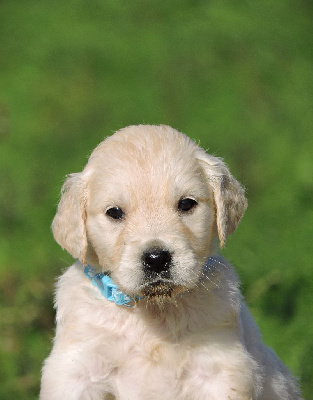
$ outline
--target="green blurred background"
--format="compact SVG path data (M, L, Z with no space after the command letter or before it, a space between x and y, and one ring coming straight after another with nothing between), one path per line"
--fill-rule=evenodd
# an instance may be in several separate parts
M54 241L50 229L64 175L82 169L91 150L106 136L126 125L143 123L171 125L196 139L213 154L223 157L236 177L246 186L249 208L238 230L222 251L238 270L246 299L261 329L265 342L272 347L295 374L301 378L304 395L308 400L313 390L313 276L312 261L313 207L312 164L313 134L313 3L308 0L252 0L248 1L200 0L145 1L99 0L0 0L0 187L0 399L34 399L38 397L41 364L49 352L54 331L53 286L56 276L73 261Z

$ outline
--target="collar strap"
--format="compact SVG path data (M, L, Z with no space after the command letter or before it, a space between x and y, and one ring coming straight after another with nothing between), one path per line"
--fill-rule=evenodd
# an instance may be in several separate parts
M114 284L109 276L101 272L97 273L95 269L91 266L87 265L84 270L84 274L89 278L94 286L98 288L102 295L108 300L118 305L123 305L129 307L133 307L137 301L143 298L139 296L135 296L134 298L127 294L125 294Z

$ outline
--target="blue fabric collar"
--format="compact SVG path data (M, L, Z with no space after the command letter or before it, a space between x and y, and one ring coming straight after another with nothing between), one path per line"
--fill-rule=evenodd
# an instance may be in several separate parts
M94 286L98 288L102 295L108 300L118 305L123 305L129 307L133 307L137 301L143 298L139 296L132 297L120 291L118 287L114 284L109 276L101 272L97 273L95 269L91 266L87 265L84 270L84 274L89 278Z

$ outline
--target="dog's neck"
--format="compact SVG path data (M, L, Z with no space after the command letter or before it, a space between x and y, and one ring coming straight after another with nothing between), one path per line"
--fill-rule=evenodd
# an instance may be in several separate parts
M139 295L133 296L133 297L129 295L124 293L114 284L109 275L102 272L97 272L95 268L89 265L87 265L84 270L85 275L89 278L94 286L97 287L101 294L108 300L120 306L134 307L138 301L145 299ZM216 255L208 258L206 262L203 267L200 277L199 281L202 282L210 277L208 275L212 275L216 269L220 264L224 265L221 257Z

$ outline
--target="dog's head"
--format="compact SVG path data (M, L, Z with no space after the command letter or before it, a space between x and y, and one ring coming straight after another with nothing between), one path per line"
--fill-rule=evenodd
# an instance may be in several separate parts
M232 176L221 159L209 155L186 136L167 126L142 126L126 127L105 140L93 151L83 172L69 175L62 189L62 196L52 226L55 240L75 258L110 272L113 280L125 293L149 296L169 296L178 291L191 289L197 285L205 260L214 253L216 238L219 237L221 245L225 244L226 237L234 231L246 208L244 190Z

